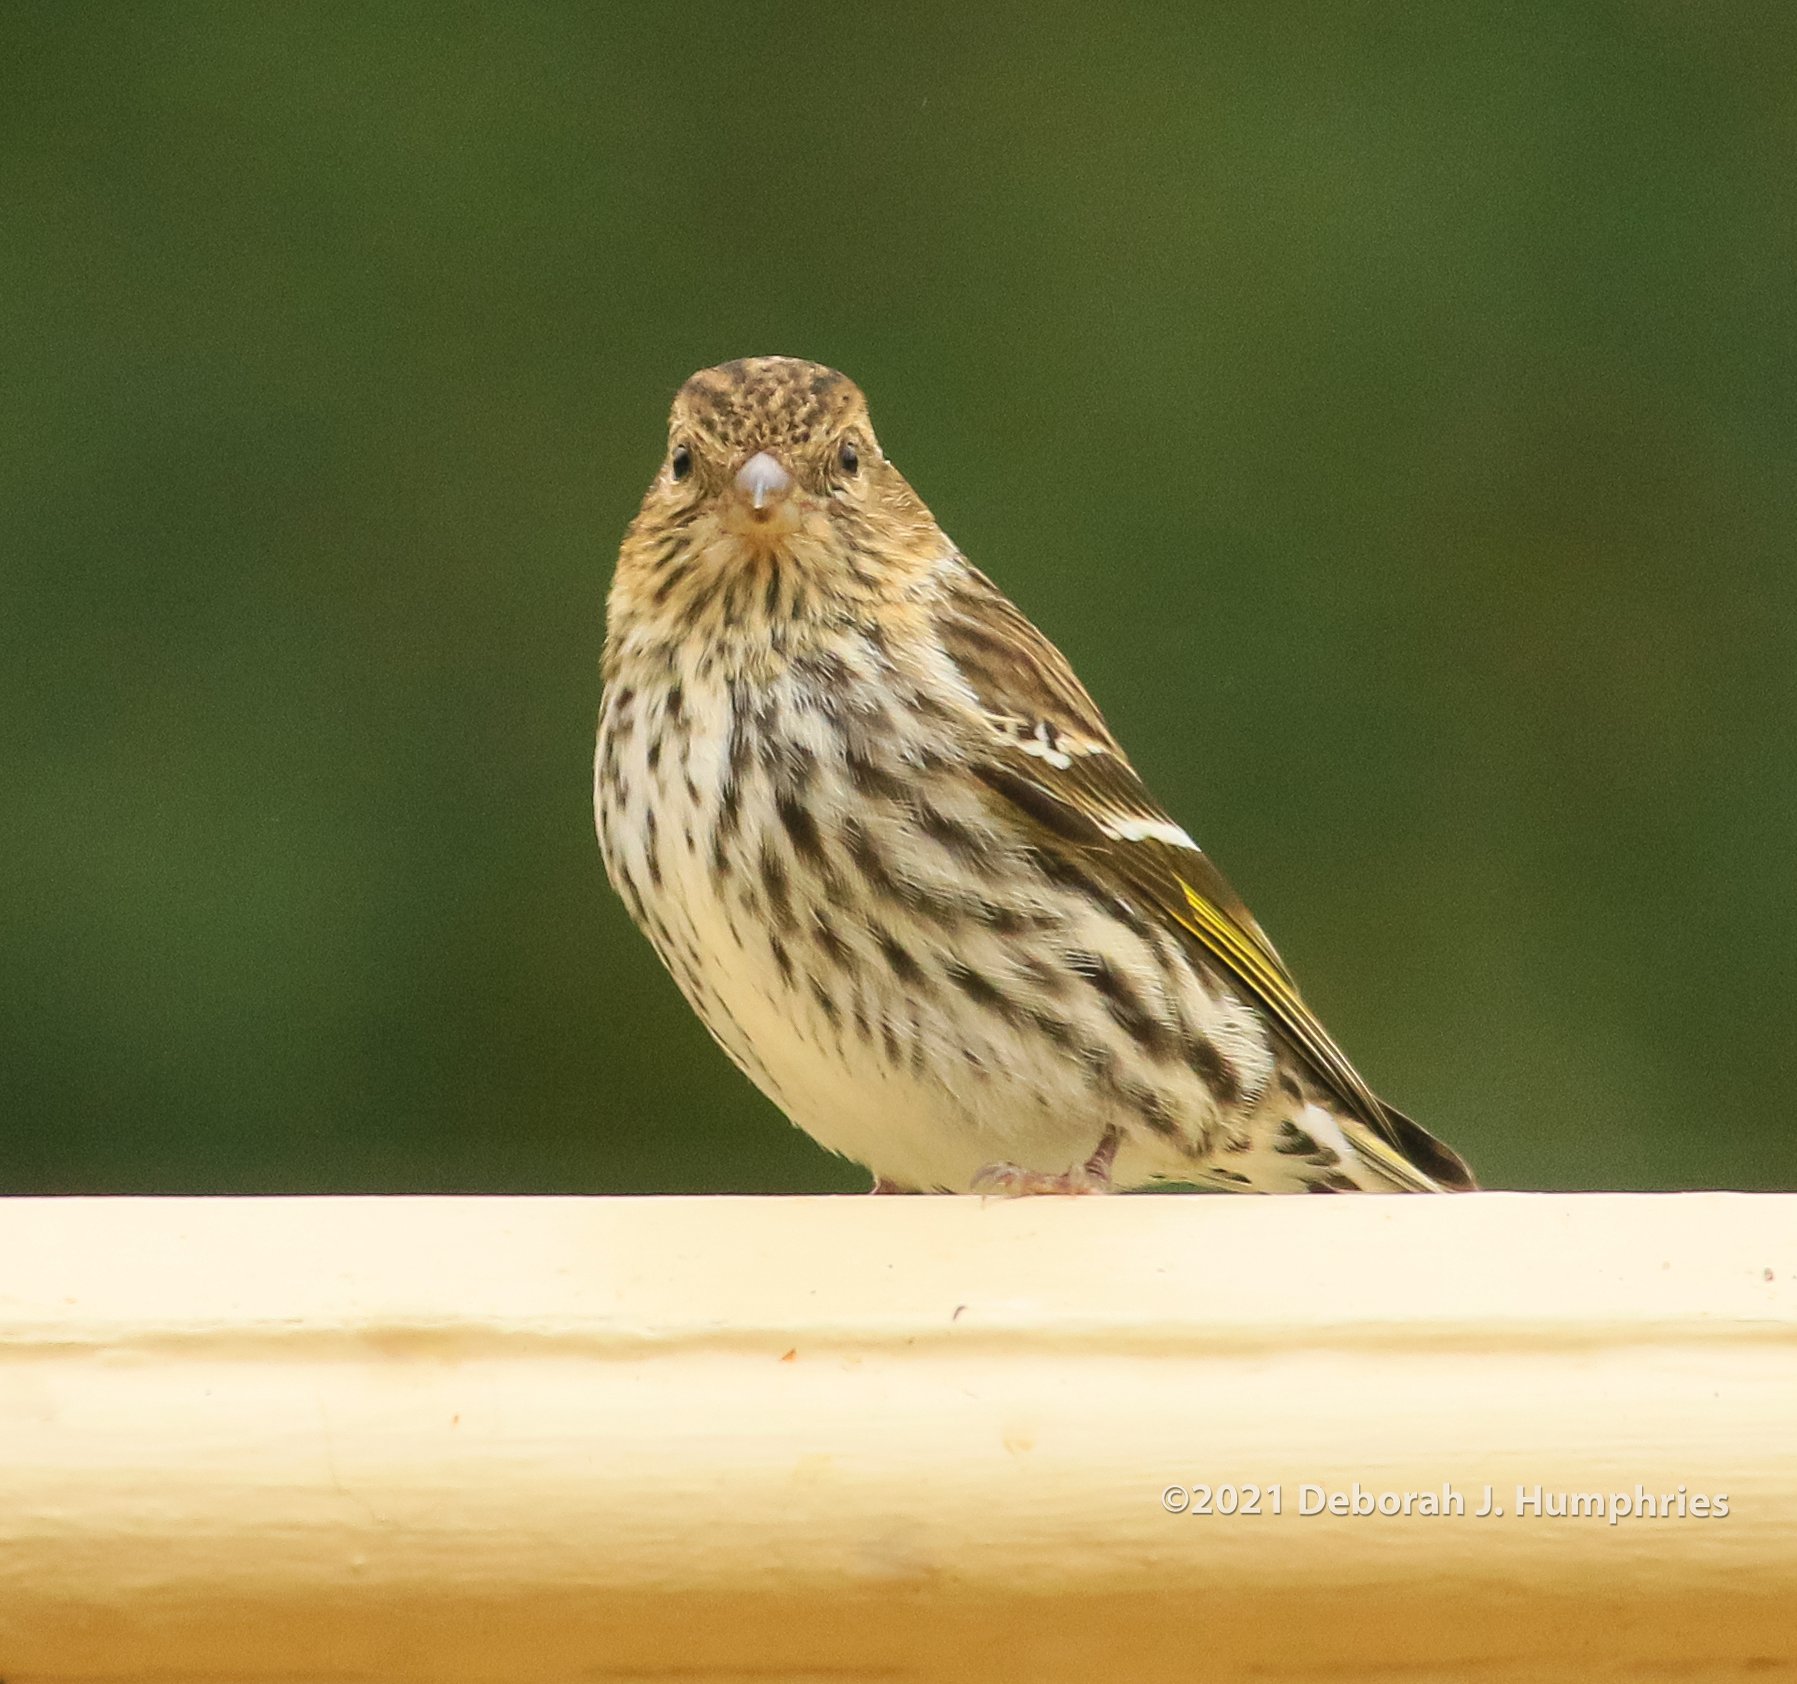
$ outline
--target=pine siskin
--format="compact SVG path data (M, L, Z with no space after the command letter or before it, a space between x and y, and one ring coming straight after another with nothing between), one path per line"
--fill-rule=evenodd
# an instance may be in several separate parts
M609 877L700 1017L733 1060L816 1141L871 1168L879 1191L1082 1192L1166 1180L1239 1191L1460 1190L1475 1184L1456 1153L1374 1095L1306 1006L1267 937L1209 859L1151 797L1063 656L948 539L876 442L860 390L839 373L799 360L757 357L694 374L674 400L667 457L625 539L611 590L595 777L597 824Z

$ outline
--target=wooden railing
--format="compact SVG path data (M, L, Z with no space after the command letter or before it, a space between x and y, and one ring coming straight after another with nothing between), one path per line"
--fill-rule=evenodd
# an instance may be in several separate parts
M40 1681L747 1679L1749 1679L1797 1676L1797 1198L1709 1194L1656 1197L889 1199L14 1200L0 1207L0 1678Z

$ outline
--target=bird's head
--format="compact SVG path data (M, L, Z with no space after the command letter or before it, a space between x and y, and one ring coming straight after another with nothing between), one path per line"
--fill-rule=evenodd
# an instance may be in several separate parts
M670 415L667 450L621 553L613 610L668 608L695 614L720 597L730 618L822 611L899 594L907 581L938 562L948 547L931 515L878 446L859 387L837 371L799 359L758 356L696 372L678 391Z

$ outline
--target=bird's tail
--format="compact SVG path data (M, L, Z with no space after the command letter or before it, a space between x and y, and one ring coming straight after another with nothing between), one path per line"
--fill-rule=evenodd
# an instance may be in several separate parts
M1345 1126L1359 1161L1354 1178L1369 1190L1392 1190L1412 1192L1460 1192L1477 1190L1478 1185L1468 1166L1453 1150L1405 1114L1380 1101L1384 1129L1375 1130L1354 1119Z

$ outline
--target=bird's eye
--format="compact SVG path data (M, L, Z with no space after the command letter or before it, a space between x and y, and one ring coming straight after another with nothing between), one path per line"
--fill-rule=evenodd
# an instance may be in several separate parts
M840 464L844 472L852 476L857 473L859 466L859 453L853 441L845 439L840 444L838 454Z
M693 462L691 449L683 443L675 447L670 458L670 470L674 480L681 481L687 478L692 470Z

